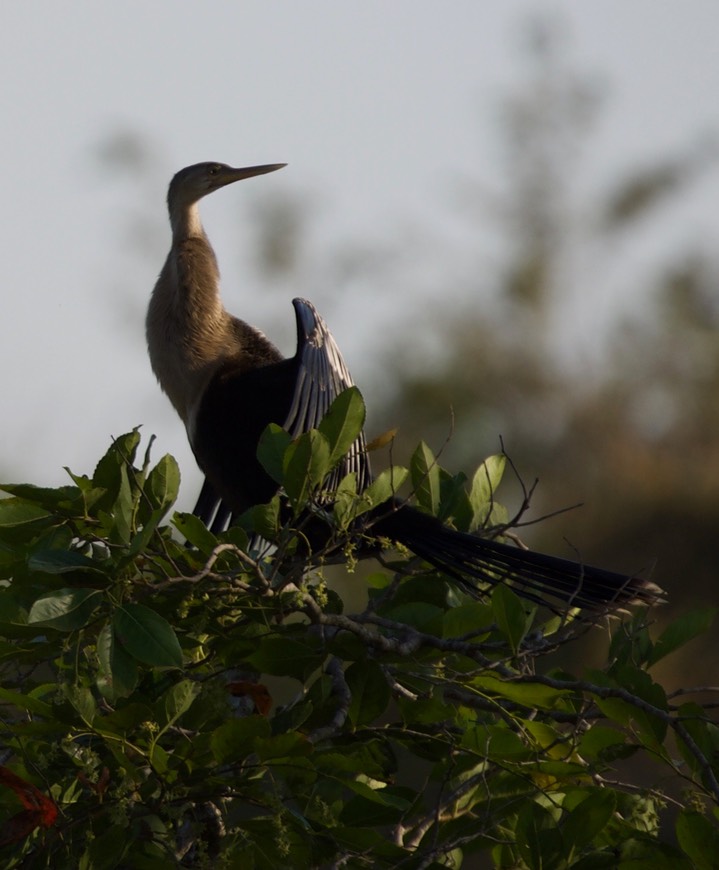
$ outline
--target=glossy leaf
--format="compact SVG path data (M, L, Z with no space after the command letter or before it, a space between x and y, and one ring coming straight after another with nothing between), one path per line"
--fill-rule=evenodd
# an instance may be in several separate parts
M360 434L364 425L366 412L363 399L357 387L350 387L342 392L332 403L329 410L320 423L318 429L327 440L330 450L329 465L332 469L347 453Z
M513 650L517 651L531 623L531 619L527 613L528 606L506 585L500 583L493 589L491 597L492 610L497 624L510 643Z
M100 591L93 589L72 589L64 588L51 593L39 599L32 605L28 617L28 624L40 625L63 631L70 631L82 628L86 625L96 608L100 606L103 599Z
M183 659L181 649L174 631L168 622L159 614L142 604L129 603L115 610L112 622L115 634L125 650L138 661L157 667L181 667Z
M261 641L256 651L248 657L247 661L263 673L279 675L291 676L302 680L319 667L324 657L323 653L313 641L302 642L287 638L269 636Z
M515 831L518 850L527 867L537 870L547 867L558 867L562 865L562 857L563 847L561 833L557 826L554 815L538 803L528 802L520 810Z
M502 679L490 673L486 673L472 679L469 683L472 689L489 696L506 698L530 709L537 708L550 710L565 706L561 703L571 694L565 690L551 687L530 681L513 681L506 679Z
M101 687L104 694L111 699L124 698L131 694L138 684L139 673L136 661L123 647L115 635L111 624L107 623L98 634L97 645L97 653L101 669L104 675L104 680Z
M285 453L291 442L291 436L280 426L274 423L270 423L263 432L258 445L257 454L258 459L265 470L275 482L282 485L284 478L284 459Z
M445 469L440 469L440 507L438 515L443 521L453 520L453 524L459 531L469 531L473 518L473 514L466 486L467 476L461 472L455 475L449 474Z
M391 468L383 470L361 494L362 502L361 513L383 504L395 496L409 475L408 470L399 466L392 466Z
M190 513L176 512L172 520L173 524L186 540L190 544L202 553L203 555L208 556L218 544L217 537L207 529L204 523L197 517Z
M97 465L92 480L92 485L105 491L105 494L98 504L101 509L108 511L118 498L122 482L121 470L126 470L128 466L132 466L141 437L136 429L115 439L110 447ZM125 472L125 480L127 476Z
M351 694L351 701L349 709L349 718L356 727L362 725L369 725L383 714L387 707L391 696L387 678L377 662L365 662L352 664L345 672L345 678Z
M23 500L47 509L52 512L70 510L75 506L81 498L81 491L79 487L68 485L56 488L39 487L32 484L0 484L0 490L15 496Z
M322 483L330 469L330 448L326 437L316 430L310 430L291 443L284 456L284 465L283 484L286 492L296 507L303 507L314 489Z
M253 527L258 534L271 541L275 540L280 530L282 507L281 501L279 495L275 495L267 504L255 506L251 511L252 521Z
M485 633L490 630L495 620L495 616L491 606L482 602L471 602L451 609L446 612L443 619L443 636L455 638L468 636L476 638L477 633Z
M0 528L8 529L40 522L50 517L50 512L45 508L37 504L18 498L2 498L0 502Z
M157 720L164 728L174 724L192 706L200 691L199 684L190 680L182 680L169 688L159 700L157 706Z
M504 454L496 454L487 458L478 468L473 476L469 494L470 503L473 513L472 530L483 527L489 519L496 501L496 493L502 478L506 463L506 458Z
M59 575L72 572L84 572L94 575L99 579L106 577L103 565L96 560L88 557L76 550L65 550L57 548L51 549L34 549L28 560L28 566L31 570L54 575Z
M179 493L180 481L180 471L176 460L168 454L161 458L157 464L150 472L145 487L145 491L151 502L153 508L164 515L175 502Z
M604 828L613 816L616 808L616 797L610 789L596 789L577 805L562 822L561 830L565 846L578 851L591 842Z
M39 699L32 697L25 693L16 692L0 686L0 702L13 707L19 710L23 711L44 717L51 717L53 712L51 705Z
M350 522L357 516L357 512L359 505L357 497L357 478L355 472L349 472L340 482L334 494L333 509L334 518L341 529L347 528Z
M257 715L252 715L241 719L229 720L215 729L211 736L211 746L214 757L221 764L244 759L253 751L256 739L270 736L270 725L264 717Z
M714 824L701 813L685 808L677 817L676 826L676 833L679 844L683 850L689 857L695 870L713 870L716 866L719 853L719 830L715 819Z
M423 440L413 453L410 464L410 471L414 494L418 504L434 517L438 515L441 498L441 480L440 469L435 457L428 445Z
M673 652L694 638L708 631L714 621L718 608L707 607L699 610L690 611L677 617L671 624L666 627L654 644L653 650L649 658L650 666Z

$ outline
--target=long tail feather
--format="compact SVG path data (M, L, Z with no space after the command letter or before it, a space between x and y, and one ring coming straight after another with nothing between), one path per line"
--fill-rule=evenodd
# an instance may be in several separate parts
M378 521L375 530L403 544L427 562L452 577L475 594L499 583L507 582L521 596L533 601L555 607L558 599L565 607L578 607L596 610L610 610L633 604L651 605L663 601L663 591L653 582L637 577L624 575L603 569L459 532L445 527L439 521L406 506Z

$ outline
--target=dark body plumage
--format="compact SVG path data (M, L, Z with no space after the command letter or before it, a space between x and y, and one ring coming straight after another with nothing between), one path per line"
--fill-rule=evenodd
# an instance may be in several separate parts
M335 397L353 383L332 335L310 302L294 299L298 331L297 354L286 360L261 332L228 314L220 301L218 271L214 253L201 225L197 205L202 196L233 181L278 169L282 164L236 170L218 163L189 166L174 177L167 198L173 232L173 245L153 293L147 320L147 339L154 371L185 423L192 448L206 478L195 512L215 528L221 528L233 515L270 499L278 488L256 458L259 437L270 422L282 425L293 437L317 426ZM517 592L534 601L603 610L638 602L650 604L660 599L661 590L650 582L451 530L432 517L394 500L370 515L372 533L399 542L473 592L485 589L487 584L510 581ZM361 435L336 473L336 480L354 470L361 488L369 483L371 475Z

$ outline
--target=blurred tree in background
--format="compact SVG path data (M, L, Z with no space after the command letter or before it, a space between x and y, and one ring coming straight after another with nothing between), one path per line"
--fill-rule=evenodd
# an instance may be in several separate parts
M641 299L641 315L615 322L603 352L581 353L565 312L581 296L584 310L603 312L605 287L633 244L641 245L645 226L677 205L692 182L715 165L712 147L686 147L687 152L635 170L589 198L574 186L581 151L591 145L591 131L599 106L597 88L565 65L560 43L541 25L532 31L529 83L503 107L506 190L493 200L477 189L478 234L502 231L505 260L493 272L467 252L465 302L447 308L447 288L436 287L435 306L416 315L417 328L400 348L391 348L379 370L391 373L392 393L378 418L380 427L401 426L398 457L422 436L438 448L447 438L452 407L455 428L442 460L461 467L497 445L498 436L529 484L536 474L543 480L533 502L536 516L583 502L583 507L531 529L532 545L626 571L648 571L671 595L665 619L677 608L716 600L714 535L719 519L719 447L716 394L719 387L719 344L717 337L719 271L715 257L701 249L653 251L645 286L625 289ZM432 348L442 351L425 351L423 334L431 333ZM717 663L712 655L705 665L709 674ZM457 263L450 268L456 281Z

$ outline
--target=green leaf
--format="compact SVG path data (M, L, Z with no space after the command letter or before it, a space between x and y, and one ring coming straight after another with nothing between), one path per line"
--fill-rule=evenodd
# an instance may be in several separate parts
M317 642L309 638L304 643L289 638L274 636L269 636L260 641L259 646L246 660L261 672L278 676L291 676L303 681L321 665L324 655Z
M695 746L706 759L719 759L719 727L709 720L707 713L700 705L693 703L681 704L676 714ZM700 776L706 776L700 760L681 737L677 736L677 745L683 758L691 770Z
M87 725L91 726L97 716L97 705L90 689L84 686L64 685L63 691L69 702Z
M428 725L433 728L446 721L452 722L456 714L456 708L452 705L443 701L438 696L422 697L411 700L403 696L396 697L397 705L401 711L404 722L411 728L423 725Z
M615 811L616 799L614 794L610 789L597 789L592 791L587 798L577 805L564 820L561 827L565 848L569 847L578 851L591 842L604 828L609 822Z
M666 757L666 750L662 746L668 726L665 715L655 714L645 708L618 697L602 697L597 695L595 699L598 707L609 718L631 727L636 735L648 749ZM613 668L610 676L590 669L588 677L601 686L619 687L663 712L667 710L667 702L666 695L662 687L655 683L646 671L629 665L620 665Z
M283 486L294 506L302 509L315 488L321 485L330 469L330 448L326 437L315 429L304 433L292 442L285 452Z
M467 727L461 737L461 747L481 758L493 761L502 761L509 760L514 761L532 758L534 754L518 735L503 725L482 724L474 727Z
M110 502L114 501L117 497L120 485L119 470L126 467L134 462L136 451L140 441L140 432L136 429L131 432L115 438L111 446L96 466L93 478L93 486L107 490Z
M48 719L53 716L53 709L52 705L28 695L19 693L0 686L0 701L5 705L9 705L19 710L23 710Z
M385 807L389 807L404 811L409 808L409 804L406 798L400 795L395 794L391 789L386 787L380 788L373 788L360 780L349 780L344 784L350 789L363 798L371 802Z
M163 730L172 725L189 709L201 691L200 685L190 680L182 680L169 688L158 701L156 720L163 726Z
M144 520L144 524L140 530L132 535L125 552L123 556L118 562L118 567L124 567L132 561L137 555L146 550L164 515L164 510L156 509Z
M123 860L132 845L132 841L128 839L127 826L120 824L101 829L98 835L89 840L86 852L78 865L78 870L114 870L119 866L127 866ZM81 863L86 858L86 863Z
M601 725L595 724L582 735L578 747L578 751L580 755L590 761L598 761L611 760L612 756L626 746L626 735L618 730Z
M70 572L87 572L107 580L105 572L98 561L90 558L75 550L47 549L39 549L33 551L28 560L28 566L31 570L53 575L59 575Z
M441 625L444 611L441 607L422 601L401 603L387 611L386 616L391 620L414 627L419 630L435 634Z
M563 706L562 702L571 694L567 691L532 682L520 682L498 678L488 671L470 680L469 686L483 694L503 697L529 708L537 708L551 710Z
M335 492L333 507L333 513L336 521L341 529L347 528L350 523L356 517L358 504L357 493L357 478L355 472L349 472L340 482Z
M526 802L519 812L515 831L518 850L527 867L537 870L562 866L562 838L553 814L536 802Z
M81 499L82 494L79 487L68 485L56 488L48 488L36 486L32 484L0 484L0 490L15 496L25 501L33 503L53 512L77 508L77 504Z
M361 494L362 503L358 515L382 504L394 497L407 478L409 473L407 469L399 466L393 466L382 471Z
M329 462L330 469L334 467L347 453L360 434L364 425L366 413L363 399L357 387L353 386L343 391L332 403L329 410L320 423L318 429L327 440L330 449Z
M284 459L285 453L291 442L291 436L280 426L274 423L270 423L263 432L258 443L257 457L263 467L275 482L282 485L284 477Z
M258 715L252 715L239 719L231 719L221 725L212 732L210 744L213 755L218 763L222 764L230 762L242 760L254 751L255 739L269 737L271 732L270 724L265 717Z
M291 732L264 737L258 737L255 741L254 748L259 758L263 761L273 760L295 756L305 756L311 754L313 750L312 745L304 735L294 732Z
M438 517L444 521L453 518L455 526L462 531L468 531L472 519L472 511L466 487L467 477L463 472L453 475L443 469L440 469L440 507Z
M13 497L0 499L0 528L12 528L35 523L47 519L52 516L48 510L34 503L18 498Z
M189 543L205 556L209 556L218 543L217 537L211 532L206 527L200 518L190 513L177 512L173 515L172 523Z
M482 602L472 602L448 609L443 618L443 637L450 638L459 638L469 636L476 638L477 635L489 633L495 620L494 614L491 606Z
M690 611L678 617L660 635L655 644L648 663L652 665L699 635L705 632L711 627L718 609L709 607Z
M98 634L96 649L101 670L104 676L99 685L104 694L112 700L128 696L136 688L138 680L138 668L135 661L116 640L111 625L108 621Z
M263 537L271 541L275 539L279 533L281 525L282 502L278 493L267 503L263 505L258 505L250 509L253 527L256 532Z
M349 709L349 718L355 727L371 724L384 713L391 698L391 694L387 679L380 666L375 662L370 660L353 664L345 671L345 678L351 694L351 701Z
M620 664L641 664L648 663L652 655L653 645L648 629L645 612L639 611L630 618L622 621L613 632L608 657L610 661Z
M129 479L127 467L123 465L119 469L120 484L117 499L110 509L113 515L114 524L110 529L110 540L127 545L131 540L133 529L133 519L135 504L132 488Z
M99 590L82 588L78 589L65 588L55 591L35 601L30 610L28 617L28 624L35 624L53 628L62 631L71 631L85 627L94 611L103 602L102 594Z
M434 517L438 515L441 499L441 477L440 468L433 453L427 444L423 440L415 450L410 462L410 470L414 494L419 505Z
M136 429L115 439L106 453L98 463L93 474L92 487L104 491L102 496L96 499L93 505L94 511L98 516L101 511L106 513L114 512L116 503L120 497L121 489L128 487L127 468L132 466L141 437ZM124 541L129 540L129 528L125 536ZM78 482L78 478L73 476L74 481Z
M533 621L533 615L535 608L529 608L528 616L528 606L505 584L499 583L492 592L491 598L492 610L498 627L508 640L514 652L518 651L520 645Z
M127 735L143 723L152 720L153 711L149 704L134 702L120 705L119 704L114 712L103 715L100 721L96 723L96 729L106 734Z
M115 610L112 621L115 634L125 650L137 660L154 667L181 667L183 662L182 652L174 630L164 618L149 608L140 604L129 603Z
M150 499L153 509L164 515L177 499L181 480L179 467L174 457L168 454L162 457L149 474L145 487L145 493Z
M332 838L340 846L342 850L352 854L365 855L371 855L377 867L399 867L411 857L407 851L390 842L375 830L364 827L356 827L349 825L339 825L332 828ZM432 870L438 870L437 861L433 865L429 865ZM458 862L455 866L459 866Z
M679 844L683 850L689 857L695 870L711 870L717 866L716 861L719 854L719 829L703 815L695 811L685 809L680 812L676 822L676 833Z
M496 454L487 458L478 468L473 477L469 495L473 516L470 530L473 531L486 525L491 515L495 502L495 494L503 475L506 463L506 456L502 454Z

